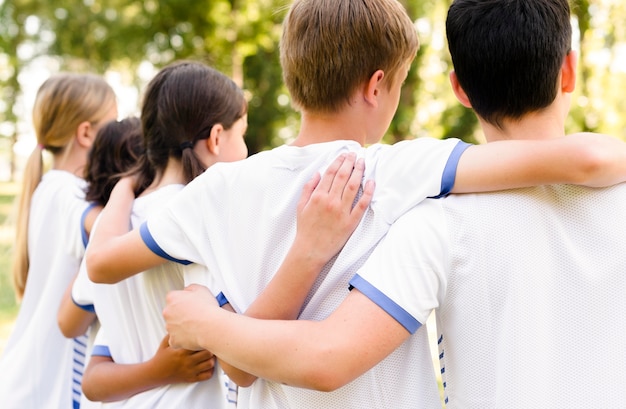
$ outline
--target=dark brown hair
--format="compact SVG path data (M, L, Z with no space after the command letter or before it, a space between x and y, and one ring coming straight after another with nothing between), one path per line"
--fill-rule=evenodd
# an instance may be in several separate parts
M130 117L122 120L109 122L100 129L94 143L89 152L85 175L85 180L89 183L86 192L86 200L103 206L107 203L113 188L123 173L127 172L136 165L139 159L144 154L141 122L137 117Z

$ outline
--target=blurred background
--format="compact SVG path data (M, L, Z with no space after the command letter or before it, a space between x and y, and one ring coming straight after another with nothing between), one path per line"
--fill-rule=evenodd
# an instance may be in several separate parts
M137 114L143 88L159 68L175 60L188 59L203 61L226 73L245 89L249 102L247 143L251 154L289 142L298 132L298 114L292 109L289 96L282 83L278 46L282 20L291 1L283 0L0 0L0 183L0 348L17 310L10 283L8 263L13 235L10 224L11 206L20 177L21 165L35 145L30 115L36 90L51 73L68 70L103 74L118 93L120 117ZM571 4L574 33L574 48L579 54L578 83L567 128L568 132L591 131L607 133L623 139L626 123L624 91L626 87L626 3L618 0L572 0ZM445 40L445 17L450 0L401 0L414 21L421 40L421 48L403 88L401 104L384 141L391 143L402 139L426 136L440 138L457 137L476 144L482 141L474 114L457 103L448 85L448 76L451 66Z

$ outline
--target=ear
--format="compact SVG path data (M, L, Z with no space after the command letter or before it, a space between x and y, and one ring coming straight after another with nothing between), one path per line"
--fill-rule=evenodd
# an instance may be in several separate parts
M380 88L385 76L384 71L378 69L369 79L365 86L364 95L364 99L370 104L376 107L378 106L378 96L380 92Z
M84 121L79 124L76 131L76 140L79 146L86 148L90 148L95 140L96 135L90 122L88 121Z
M206 145L209 152L215 156L219 155L219 146L221 134L224 130L223 125L218 123L211 128L210 134L206 141Z
M449 79L454 93L456 97L461 104L467 108L472 108L472 106L467 95L459 83L458 78L454 70L449 74Z
M577 58L578 58L577 54L573 49L565 56L561 72L561 90L564 92L570 93L574 91L576 82Z

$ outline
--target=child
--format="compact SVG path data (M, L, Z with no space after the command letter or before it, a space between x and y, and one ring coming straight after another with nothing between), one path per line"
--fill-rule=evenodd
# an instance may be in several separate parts
M83 176L88 153L101 126L117 116L116 97L111 87L100 77L84 74L63 73L54 75L45 81L38 91L33 111L33 121L37 139L37 145L30 157L25 168L16 229L16 240L13 270L16 293L22 300L15 327L0 361L0 400L4 408L72 408L72 383L73 341L62 336L58 328L55 315L62 297L77 270L84 251L84 245L81 236L81 215L88 206L84 193L85 183ZM48 151L52 155L51 169L43 173L42 150Z
M332 389L357 377L420 330L433 308L437 308L437 328L447 408L601 408L619 406L626 400L626 389L621 381L626 375L626 329L625 325L626 259L621 253L626 233L626 186L620 185L598 190L569 185L543 186L477 195L452 195L444 199L424 201L398 220L351 283L355 288L335 312L322 322L252 322L217 309L206 310L207 291L200 288L170 295L165 313L173 345L195 348L209 348L224 359L279 382L308 387ZM455 0L450 7L446 28L455 71L451 75L452 88L462 104L475 110L490 145L508 137L526 138L537 145L562 133L576 77L576 55L571 50L571 25L567 0L507 0L493 1ZM314 239L323 242L324 230L309 230ZM211 335L229 333L228 343ZM323 220L307 222L318 226Z
M132 191L118 184L102 214L102 229L97 230L87 255L88 272L94 281L115 282L144 269L165 262L166 257L193 262L208 267L209 280L220 280L223 294L236 311L264 318L298 318L320 320L332 313L348 293L348 283L355 270L362 265L394 220L424 198L447 193L560 181L614 182L618 168L624 178L623 161L613 158L600 172L584 172L596 159L584 145L589 136L578 135L536 145L519 141L469 147L458 140L415 139L390 146L376 144L365 149L361 146L379 141L387 128L398 105L401 86L418 47L414 25L396 0L295 0L285 21L281 49L281 60L285 81L302 115L301 131L293 144L262 152L238 163L216 165L188 185L164 210L150 217L140 228L128 233L127 201L132 200ZM342 251L326 265L314 283L290 283L287 273L284 298L278 293L274 314L259 314L253 302L273 277L296 236L296 205L304 184L342 152L357 152L365 158L367 178L376 181L376 193L364 219ZM370 408L395 407L430 408L441 407L425 331L420 331L367 373L347 385L329 393L300 389L259 378L251 387L240 390L239 403L241 407L284 408ZM607 153L624 152L624 146L608 136L602 140ZM320 261L314 247L305 268L318 269ZM571 161L572 154L581 161ZM239 341L228 336L234 345Z
M215 358L207 351L185 351L169 348L161 313L168 290L183 288L185 270L180 264L170 263L129 278L114 285L94 285L93 292L95 311L101 324L95 343L91 358L83 379L83 392L92 401L118 401L115 406L134 408L207 407L221 408L228 406L228 385L220 370L214 370ZM247 125L246 119L247 105L242 92L229 78L219 72L200 63L182 61L168 66L161 70L149 84L144 97L141 114L142 128L146 152L137 165L121 183L131 183L138 196L132 204L132 224L137 225L148 215L172 199L182 187L218 161L231 161L245 158L247 151L243 138Z
M83 212L83 242L87 246L88 237L95 219L106 202L114 185L119 179L122 173L129 170L143 153L143 142L141 132L141 124L138 118L131 117L118 121L110 121L99 129L96 139L89 152L84 177L87 184L85 199L92 204ZM73 394L74 407L87 407L88 403L84 400L81 406L81 380L85 362L82 358L87 358L98 326L91 301L88 306L75 303L71 294L72 282L69 286L61 302L57 316L59 327L63 335L68 338L74 338L74 350L81 352L75 356L73 376L74 385ZM84 259L79 267L84 269ZM88 332L94 336L88 337L84 334Z

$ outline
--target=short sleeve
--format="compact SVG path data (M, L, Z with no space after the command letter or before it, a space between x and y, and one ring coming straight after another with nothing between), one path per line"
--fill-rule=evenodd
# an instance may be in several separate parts
M211 214L214 208L214 202L220 198L210 195L216 192L223 192L225 188L222 183L221 173L214 171L215 165L187 185L160 210L150 214L140 229L141 236L145 244L156 254L168 260L182 264L198 263L203 264L203 252L206 248L208 237L206 232L211 230L211 226L206 225L207 214Z
M93 290L94 292L93 282L89 279L86 267L86 263L83 258L80 265L79 271L72 286L71 296L75 305L84 310L95 314L94 301L94 297Z
M448 265L448 251L449 241L443 215L437 199L429 199L412 209L393 224L387 235L376 248L365 264L350 281L350 285L356 288L391 315L410 332L414 332L425 323L432 310L438 307L446 288Z
M94 344L91 355L94 356L112 357L109 346L109 342L106 335L105 328L101 327L98 332L95 338Z
M442 140L431 138L417 138L417 139L399 142L393 145L374 145L368 148L366 154L366 179L372 179L376 181L376 187L371 205L374 211L390 224L407 211L427 198L444 196L450 192L454 185L459 160L461 156L470 145L458 139L453 138Z

